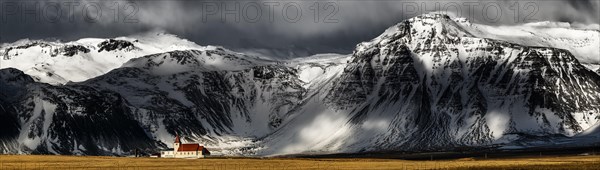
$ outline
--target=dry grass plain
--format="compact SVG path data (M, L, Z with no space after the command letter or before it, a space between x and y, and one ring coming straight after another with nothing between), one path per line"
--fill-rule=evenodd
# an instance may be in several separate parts
M600 169L600 156L575 156L545 157L513 158L489 159L479 159L467 158L451 160L415 161L391 159L347 158L262 158L218 158L196 159L177 159L143 158L110 157L94 156L56 156L34 155L0 155L0 169L58 169L62 170L79 169L133 169L177 169L220 170L224 169L241 170L249 170L270 169L275 170L286 169L290 170L333 169L357 169L355 170L380 169Z

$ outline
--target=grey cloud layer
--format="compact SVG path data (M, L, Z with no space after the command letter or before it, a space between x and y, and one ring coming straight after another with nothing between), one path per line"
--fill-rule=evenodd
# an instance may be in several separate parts
M72 40L84 37L111 37L127 35L152 30L163 30L191 40L203 45L221 45L235 50L262 53L277 57L290 57L329 52L338 53L350 53L355 44L375 37L388 27L404 19L423 13L441 10L447 10L450 14L471 19L475 22L497 25L511 25L523 22L542 21L546 20L577 23L577 25L599 24L599 0L557 1L463 1L380 1L376 0L362 1L355 0L333 1L223 1L156 0L144 1L21 1L3 0L0 10L3 19L0 28L0 42L11 42L22 38L39 39L55 38L65 40ZM40 4L37 12L41 14L40 20L34 20L24 9L36 2ZM49 22L50 18L56 18L55 5L62 8L59 22ZM65 10L67 2L80 3L70 11ZM239 14L238 22L227 11ZM299 8L302 13L299 20L294 20L298 11ZM315 9L320 9L315 23ZM257 17L260 12L260 20L251 20ZM103 11L100 16L96 9ZM222 23L223 14L226 20ZM320 7L316 8L315 3Z

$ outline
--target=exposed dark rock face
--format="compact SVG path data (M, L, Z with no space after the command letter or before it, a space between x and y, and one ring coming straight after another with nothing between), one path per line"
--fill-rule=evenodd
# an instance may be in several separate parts
M33 79L19 70L10 68L0 70L0 130L0 147L0 152L7 153L19 150L17 138L18 139L21 128L18 111L18 106L14 103L20 100L18 99L27 93L25 88L27 84L33 83Z
M18 54L12 55L10 55L10 53L12 50L19 49L26 49L35 46L39 46L43 48L51 47L51 45L45 42L37 41L32 41L34 42L26 43L27 44L11 47L7 47L9 48L5 49L1 56L3 56L4 59L9 59L13 57L18 56Z
M158 145L154 140L150 139L134 119L125 101L118 94L108 91L100 91L84 86L53 86L46 84L36 83L29 77L18 70L10 69L1 69L2 78L0 82L2 86L1 96L13 96L7 100L3 97L0 102L2 111L1 118L3 130L0 135L3 142L12 148L2 151L6 153L13 153L17 150L34 153L73 154L102 155L122 154L130 152L136 149L143 150L154 150ZM16 137L20 137L18 143Z
M63 47L56 51L56 53L59 53L65 56L73 56L79 53L89 53L90 51L91 50L83 46L79 45L67 45Z
M107 40L98 44L98 52L106 51L123 50L131 50L135 47L134 44L128 41L122 40L108 39L110 40Z

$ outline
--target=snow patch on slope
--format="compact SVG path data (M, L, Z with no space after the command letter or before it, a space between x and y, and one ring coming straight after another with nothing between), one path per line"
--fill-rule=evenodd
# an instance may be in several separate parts
M520 25L510 26L493 26L481 24L467 24L460 22L466 30L479 37L503 40L527 46L539 46L559 48L569 50L581 63L588 64L600 64L600 36L600 32L597 28L587 29L583 29L572 27L569 23L553 22L546 21L544 22L528 23Z

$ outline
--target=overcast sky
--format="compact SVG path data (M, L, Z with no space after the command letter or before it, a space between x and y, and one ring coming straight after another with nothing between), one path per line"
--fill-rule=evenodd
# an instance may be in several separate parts
M106 1L32 1L0 0L0 43L11 42L21 39L57 39L68 41L86 37L109 37L124 36L148 31L161 30L190 40L202 45L219 45L231 49L244 52L260 52L275 57L288 57L303 56L318 53L351 53L357 43L371 39L383 32L388 27L405 19L423 13L435 11L444 11L456 16L468 18L473 22L497 25L512 25L526 22L549 21L570 22L573 26L585 28L597 28L599 23L599 0L503 1L476 1L454 0L434 1L366 0L311 1L307 0L263 1L244 0L240 1L225 1L157 0L129 1L124 0Z

